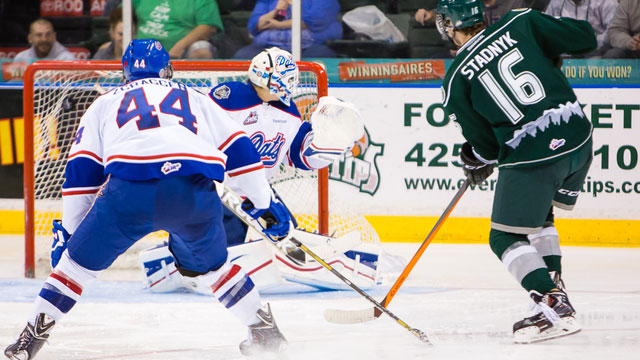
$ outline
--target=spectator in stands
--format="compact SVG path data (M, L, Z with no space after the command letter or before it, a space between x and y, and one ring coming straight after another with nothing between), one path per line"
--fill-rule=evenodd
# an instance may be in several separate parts
M484 19L487 26L491 25L497 21L510 10L520 8L532 8L541 11L545 9L549 3L550 0L483 0L484 9L483 10ZM420 9L416 12L415 17L416 21L422 25L434 26L435 18L435 10Z
M640 58L640 2L637 0L620 0L619 4L608 29L607 36L611 47L604 53L603 58Z
M93 59L98 60L121 60L123 53L123 31L122 8L117 8L109 15L109 34L111 41L101 45L97 52L94 54ZM135 26L135 19L134 21L134 28Z
M29 30L28 40L31 45L30 48L19 53L15 56L14 61L24 61L44 59L59 60L75 60L75 57L61 44L56 39L56 34L53 26L51 22L45 19L40 18L31 23Z
M532 8L536 10L543 11L548 5L550 0L483 0L483 15L485 23L488 26L496 22L504 15L512 9L523 8ZM435 27L435 9L430 10L422 9L418 9L414 16L416 21L423 26L430 27ZM453 49L448 51L451 57L455 57L456 51L458 51ZM448 57L446 53L436 55L438 57Z
M159 40L168 51L171 58L178 59L211 59L217 56L217 50L209 41L215 34L223 31L223 26L216 0L132 0L132 5L138 20L136 38L153 38ZM110 14L122 0L108 0L105 6L105 15Z
M616 0L551 0L545 13L552 16L558 16L571 18L588 21L592 26L596 34L598 45L597 53L605 43L605 36L609 25L612 19L618 5ZM596 53L592 53L583 57L590 57Z
M276 46L291 52L291 29L292 25L291 14L291 0L257 0L256 4L248 23L248 30L253 36L253 43L238 50L233 57L239 59L251 59L263 49ZM301 0L302 23L301 38L302 57L306 58L313 57L335 57L335 52L325 45L324 41L342 38L342 26L338 20L338 14L340 10L340 6L337 0Z

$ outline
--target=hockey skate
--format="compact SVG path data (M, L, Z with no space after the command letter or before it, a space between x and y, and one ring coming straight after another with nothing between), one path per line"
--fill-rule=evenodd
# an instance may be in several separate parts
M49 337L49 333L55 324L55 321L51 319L44 313L40 313L36 318L35 325L28 324L20 335L16 342L5 349L5 354L9 359L18 360L29 360L34 358L37 353Z
M575 311L570 303L566 294L563 290L557 289L553 289L543 295L535 291L531 291L531 296L536 304L537 313L514 324L513 329L515 343L532 343L569 335L579 332L582 329L575 319Z
M264 352L276 353L284 351L286 349L288 342L279 330L271 312L270 305L266 304L266 309L259 309L257 313L259 322L249 326L249 334L248 339L240 343L239 347L242 354L246 356L252 356L260 354Z
M566 292L566 288L564 282L561 277L560 275L561 274L556 271L550 271L549 274L552 280L555 284L557 289Z

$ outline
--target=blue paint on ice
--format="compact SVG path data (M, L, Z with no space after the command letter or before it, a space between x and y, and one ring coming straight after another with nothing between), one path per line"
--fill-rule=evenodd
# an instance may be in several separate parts
M139 303L210 302L215 299L211 296L182 291L162 294L152 293L144 287L143 283L128 281L107 281L97 280L85 289L79 302L88 303ZM327 291L303 285L290 283L260 291L265 300L273 299L318 298L331 299L357 297L362 296L351 290ZM0 302L33 302L43 285L44 279L16 279L0 278ZM404 287L398 292L408 294L423 294L451 290L443 288L417 287ZM366 292L376 299L385 297L389 289L389 286L380 286Z

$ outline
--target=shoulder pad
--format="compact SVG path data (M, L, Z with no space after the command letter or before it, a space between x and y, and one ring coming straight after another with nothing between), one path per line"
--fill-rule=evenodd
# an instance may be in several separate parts
M289 113L291 115L296 117L301 118L301 116L297 107L294 101L290 101L290 105L288 106L283 103L279 101L274 101L270 102L271 105L280 109L285 112Z
M263 103L251 85L241 82L226 82L220 84L212 89L209 94L210 98L225 110L239 110L248 108Z

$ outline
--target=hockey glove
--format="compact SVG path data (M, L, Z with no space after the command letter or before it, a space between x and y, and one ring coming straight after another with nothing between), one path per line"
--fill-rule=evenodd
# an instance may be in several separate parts
M52 270L53 270L61 258L62 254L67 248L67 241L71 236L62 225L60 220L53 220L52 225L52 234L53 240L51 252L51 266Z
M470 184L475 185L481 184L485 180L492 174L494 165L485 163L478 159L473 152L472 147L467 141L462 146L460 156L463 163L463 172Z
M262 228L265 235L275 242L282 240L289 233L291 218L289 213L285 206L279 201L273 199L272 198L268 209L257 209L249 199L245 199L242 203L241 208L257 221Z
M363 121L359 111L353 103L346 102L331 96L325 96L320 98L318 105L315 110L311 115L311 124L313 133L313 137L310 144L305 144L303 155L325 161L328 165L337 159L346 151L352 148L355 142L362 138L365 133Z
M560 69L562 68L563 62L563 58L560 56L558 56L552 59L552 61L554 66Z

